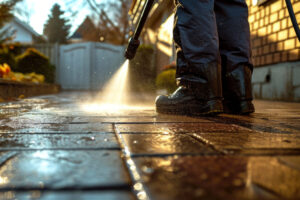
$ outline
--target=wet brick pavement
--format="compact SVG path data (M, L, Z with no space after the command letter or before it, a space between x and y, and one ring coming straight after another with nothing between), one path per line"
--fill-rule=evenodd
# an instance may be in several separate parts
M165 115L157 115L152 107L145 107L138 110L129 110L118 113L110 113L95 109L88 111L84 109L87 101L93 97L91 93L60 93L62 94L31 98L19 101L0 104L0 199L31 199L54 200L58 199L115 200L148 199L162 200L203 199L300 199L300 104L265 101L255 101L257 113L247 116L227 115L223 114L217 117L193 117Z

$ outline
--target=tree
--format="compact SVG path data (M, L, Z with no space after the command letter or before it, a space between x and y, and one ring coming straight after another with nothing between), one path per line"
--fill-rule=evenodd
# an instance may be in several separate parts
M98 0L81 0L81 7L86 7L90 9L92 17L98 28L100 33L99 39L100 41L114 44L119 45L123 45L127 43L129 35L129 18L128 14L132 0L117 0L119 1L111 0L102 1ZM73 17L79 12L73 10L74 4L80 2L77 0L67 0L67 5L69 12L73 13Z
M30 24L30 20L32 16L32 14L34 11L34 4L29 4L28 2L24 1L21 2L17 4L16 5L14 9L16 16L20 19L28 24Z
M96 16L98 16L98 27L100 30L101 36L104 41L115 44L119 45L123 45L127 43L128 39L129 29L129 18L128 14L132 0L109 1L105 3L100 4L95 1L97 0L86 0L89 6Z
M63 18L63 16L64 12L61 10L59 5L57 4L56 4L52 7L51 11L51 15L50 13L49 18L44 26L44 36L45 34L48 38L48 42L53 43L67 43L67 38L69 34L71 26L67 24L69 20Z
M4 25L8 22L13 18L13 14L11 13L13 9L17 2L22 1L20 0L6 0L8 1L1 2L0 5L0 43L4 43L3 42L11 39L10 35L12 35L12 33L10 33L8 28L3 29Z

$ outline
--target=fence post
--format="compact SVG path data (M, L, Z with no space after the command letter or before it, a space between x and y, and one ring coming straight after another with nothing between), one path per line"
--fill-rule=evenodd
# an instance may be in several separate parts
M59 78L60 72L59 74L60 70L60 45L57 43L56 42L53 46L53 52L54 60L54 64L56 68L55 73L56 71L55 78L55 83L59 83L60 77Z
M89 64L90 72L89 74L90 78L89 76L90 80L90 83L89 90L93 90L94 88L94 79L95 63L94 59L95 57L95 44L91 42L90 44L89 42L89 54L90 66Z

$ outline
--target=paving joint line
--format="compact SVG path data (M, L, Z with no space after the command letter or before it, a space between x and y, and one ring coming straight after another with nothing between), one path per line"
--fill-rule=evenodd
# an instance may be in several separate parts
M146 153L138 154L131 154L131 157L134 158L148 157L157 158L173 157L177 156L177 157L194 156L220 156L220 153L216 152L217 153L158 153L144 154Z
M0 134L10 134L27 135L79 135L96 134L104 134L102 135L109 134L116 134L113 132L109 132L111 131L105 132L101 132L97 131L77 132L69 131L71 132L63 131L62 132L56 131L50 132L44 131L46 132L0 132Z
M121 185L113 185L93 186L89 186L85 187L71 186L58 188L52 187L42 187L44 188L38 187L18 187L12 186L14 187L4 187L0 188L0 192L11 191L27 192L35 190L45 192L56 192L75 191L105 191L109 190L122 191L129 191L132 189L129 186L124 184L125 185L119 184Z
M271 127L266 127L259 125L250 124L244 121L242 121L235 119L223 117L218 117L220 118L210 118L210 120L216 123L220 123L234 125L240 126L245 128L254 130L260 132L266 132L282 134L290 134L293 132L289 131L282 131L282 130Z
M0 148L0 151L33 151L121 151L121 148L117 147L113 148Z
M197 134L193 133L191 134L186 134L190 137L209 147L214 151L215 151L221 154L222 155L226 155L229 153L225 150L222 150L218 149L208 140Z
M282 196L269 188L266 187L258 183L254 182L251 183L262 190L264 190L264 191L269 193L277 197L277 198L281 198L284 199L283 196Z
M10 160L17 156L19 154L16 152L10 152L6 154L1 156L0 159L0 168L4 165Z
M139 124L137 125L142 124L193 124L191 123L197 124L201 124L206 123L204 124L211 123L216 123L214 122L186 122L170 121L172 122L168 121L164 122L163 121L161 122L101 122L104 124L112 124L121 125L126 124L124 125L128 124L130 125L135 124Z
M135 196L138 200L150 200L150 198L146 191L145 192L145 187L143 183L142 184L141 174L138 172L137 167L132 159L132 156L129 150L128 146L126 146L124 139L117 127L115 122L112 125L118 141L122 149L123 159L124 164L126 167L131 179L132 183L132 190Z

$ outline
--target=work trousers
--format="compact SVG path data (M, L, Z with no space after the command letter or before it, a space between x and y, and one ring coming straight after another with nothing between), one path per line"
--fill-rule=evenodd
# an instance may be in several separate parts
M245 0L175 0L176 8L174 27L174 36L177 58L177 65L176 78L178 85L182 85L188 87L192 87L197 93L198 98L203 100L218 98L231 98L245 100L252 100L251 83L251 76L253 68L251 59L250 36L248 17L248 8Z

